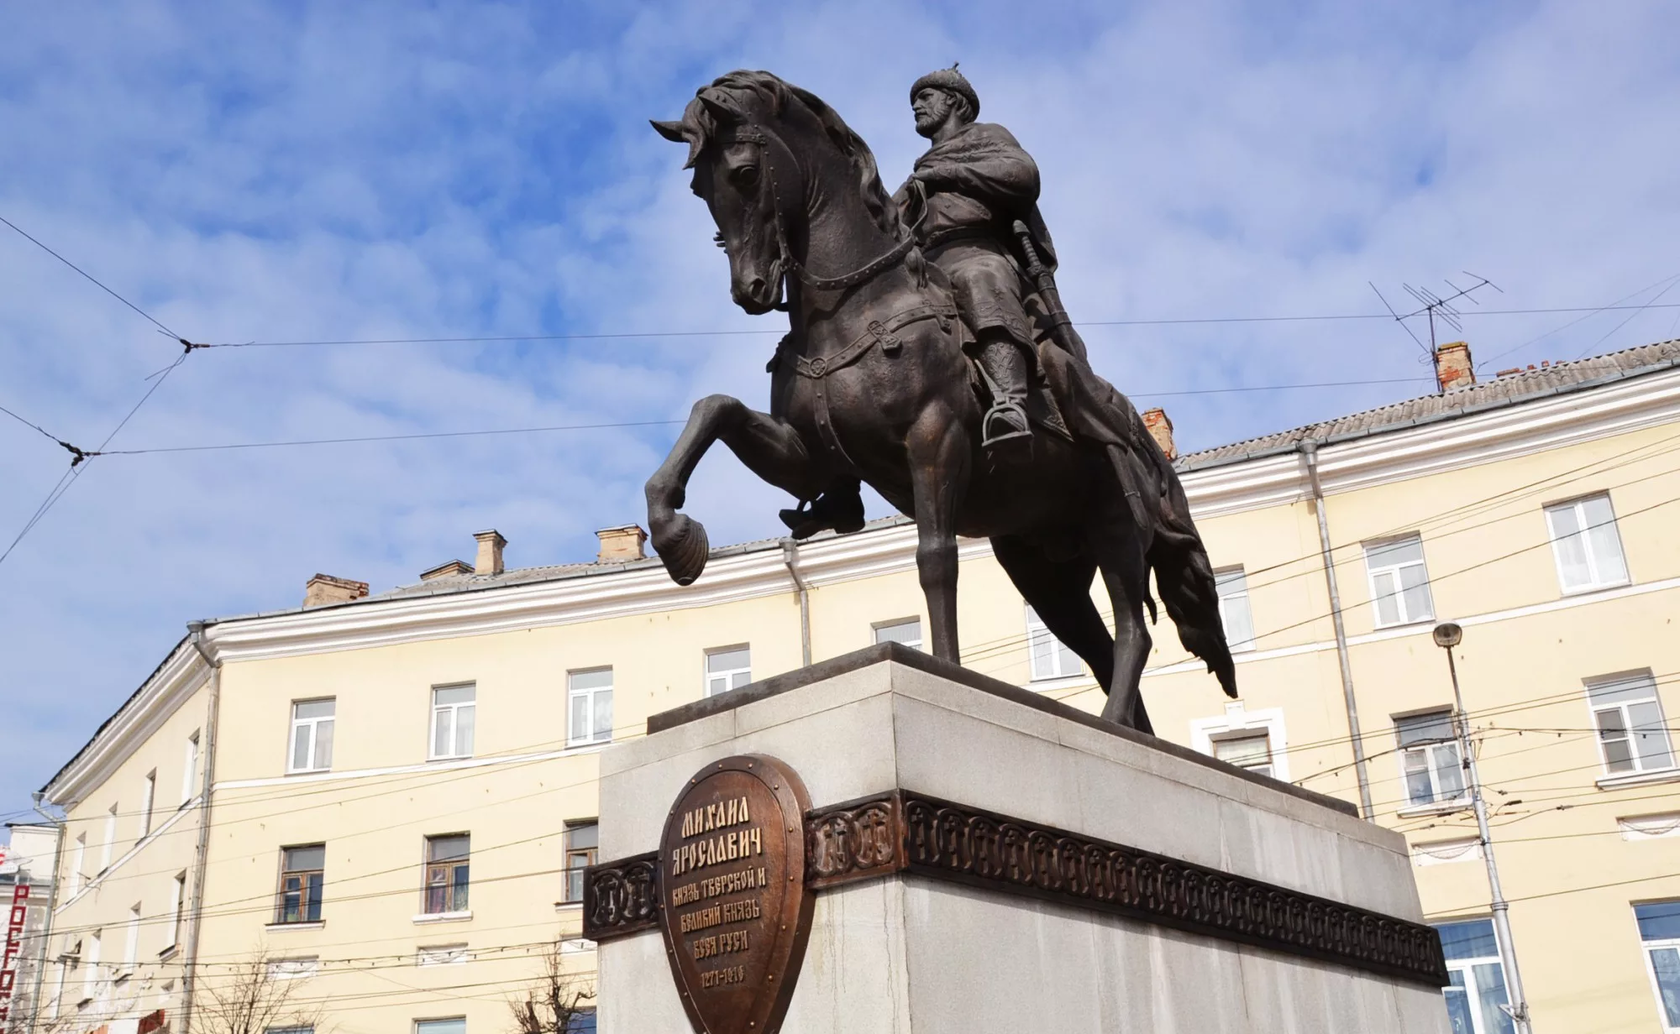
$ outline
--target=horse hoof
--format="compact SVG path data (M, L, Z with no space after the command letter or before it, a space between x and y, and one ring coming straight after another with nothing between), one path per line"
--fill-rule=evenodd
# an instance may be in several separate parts
M662 537L663 543L655 541L655 549L670 576L679 586L691 585L702 573L709 557L709 540L702 524L680 513L675 519L668 534Z

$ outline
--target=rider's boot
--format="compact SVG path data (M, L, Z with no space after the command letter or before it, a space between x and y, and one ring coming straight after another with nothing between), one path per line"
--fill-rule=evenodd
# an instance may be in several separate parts
M1027 356L1019 344L1006 336L983 341L978 357L992 396L992 404L982 418L982 446L989 449L1002 443L1014 441L1023 443L1030 438L1031 432L1026 407L1028 384Z
M792 538L802 540L820 531L832 529L843 535L860 530L864 523L864 507L860 492L860 482L855 479L843 479L831 485L813 502L802 501L798 508L780 510L779 517L789 527Z

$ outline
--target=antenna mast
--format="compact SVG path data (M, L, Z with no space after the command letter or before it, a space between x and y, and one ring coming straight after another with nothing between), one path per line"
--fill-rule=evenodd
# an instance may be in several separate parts
M1403 284L1404 290L1422 306L1405 314L1398 313L1373 283L1372 288L1396 322L1401 325L1424 352L1423 360L1435 366L1438 347L1436 326L1437 320L1452 328L1455 333L1462 333L1462 311L1453 304L1463 299L1479 305L1472 293L1487 286L1503 294L1503 290L1484 277L1465 271L1462 273L1478 282L1462 288L1448 280L1443 280L1453 293L1443 297L1431 289ZM1427 316L1429 330L1429 342L1426 347L1406 321L1418 316ZM1438 368L1436 378L1438 391L1442 389Z

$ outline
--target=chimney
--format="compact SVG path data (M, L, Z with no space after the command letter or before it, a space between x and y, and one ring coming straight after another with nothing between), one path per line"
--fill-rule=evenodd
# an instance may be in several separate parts
M1443 344L1438 347L1435 354L1438 384L1441 391L1446 392L1461 387L1473 386L1476 382L1469 346L1466 342L1460 341Z
M317 572L307 583L303 607L310 608L331 604L348 602L367 596L369 592L369 583L335 577Z
M474 568L460 560L454 559L421 573L420 577L423 582L443 577L470 575L474 574Z
M597 563L610 563L638 560L645 558L644 545L648 535L637 524L601 529L596 532L600 543Z
M1146 428L1170 461L1178 457L1173 434L1173 424L1162 408L1154 408L1142 412L1142 418Z
M479 575L498 575L503 573L505 569L503 551L507 541L498 531L493 529L474 533L478 544L474 572Z

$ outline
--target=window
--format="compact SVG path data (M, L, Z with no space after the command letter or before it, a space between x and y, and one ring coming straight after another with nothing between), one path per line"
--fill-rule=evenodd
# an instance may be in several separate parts
M568 745L579 745L610 742L612 735L612 668L604 668L570 673L568 679L569 718Z
M1383 627L1427 621L1433 619L1433 609L1420 538L1415 534L1405 538L1366 546L1365 553L1376 626Z
M462 912L468 909L470 839L467 834L428 837L426 842L425 905L426 914Z
M466 1021L464 1017L446 1019L417 1020L415 1024L415 1034L466 1034Z
M99 874L106 872L111 864L116 840L117 826L118 804L114 802L109 809L106 818Z
M874 625L874 643L897 642L909 647L920 650L923 646L920 618L909 618Z
M73 963L62 957L55 963L54 989L51 1004L50 1017L55 1020L61 1015L64 987L68 973L73 967Z
M1608 775L1632 774L1673 768L1675 763L1669 736L1653 676L1647 672L1589 683L1587 691L1605 770Z
M1624 584L1629 580L1615 519L1608 495L1592 497L1547 507L1545 511L1563 593L1571 593Z
M750 649L747 645L708 651L705 658L706 666L706 679L705 696L710 697L744 686L751 682L750 663Z
M1238 568L1215 573L1218 608L1228 645L1231 650L1252 650L1255 646L1255 637L1244 569Z
M171 913L166 950L180 944L180 929L186 891L186 884L187 874L183 871L175 876L173 883Z
M142 908L140 902L131 906L126 933L126 942L123 963L123 971L125 975L133 971L138 960L139 933Z
M1666 1032L1680 1031L1680 900L1633 906L1659 1011Z
M324 878L324 844L282 848L282 869L275 923L282 924L321 921L321 909Z
M155 768L145 776L143 788L143 798L139 838L143 839L150 834L152 825L157 776Z
M101 977L100 968L102 930L94 930L88 939L85 970L83 982L83 999L90 999L96 996Z
M78 894L86 883L85 868L86 844L87 835L84 831L76 836L70 879L71 895Z
M265 1029L265 1034L314 1034L314 1026L305 1025L304 1026L271 1027Z
M1256 732L1246 732L1221 736L1212 739L1213 753L1217 759L1254 773L1270 777L1274 775L1270 734L1263 730Z
M1026 617L1031 681L1040 681L1078 675L1084 671L1079 657L1051 633L1031 606L1026 606ZM919 644L919 622L917 634Z
M1461 759L1450 709L1396 719L1396 731L1401 754L1401 764L1409 806L1416 806L1455 801L1464 797L1465 791Z
M1490 919L1439 924L1435 927L1441 939L1451 981L1444 991L1453 1034L1513 1034L1514 1026L1511 1017L1501 1007L1509 1004L1494 928Z
M568 824L565 833L565 903L577 903L583 900L584 868L595 863L598 857L598 824L593 821Z
M195 781L199 759L200 733L195 730L188 738L186 750L181 792L181 806L188 804L195 795Z
M288 771L294 773L330 770L331 764L336 700L331 698L294 702L291 729L291 744Z
M596 1034L597 1029L596 1020L596 1009L592 1007L577 1010L573 1016L566 1034Z
M434 687L431 724L431 759L472 757L473 751L476 703L476 685Z

